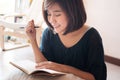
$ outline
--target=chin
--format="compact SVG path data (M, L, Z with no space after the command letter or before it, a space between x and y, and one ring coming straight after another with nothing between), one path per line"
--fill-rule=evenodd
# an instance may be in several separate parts
M55 33L59 34L63 34L65 32L61 30L55 30L54 29Z

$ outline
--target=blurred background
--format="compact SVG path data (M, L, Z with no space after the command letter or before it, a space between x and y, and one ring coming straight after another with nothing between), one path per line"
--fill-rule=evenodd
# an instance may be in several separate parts
M99 32L102 38L104 47L105 55L105 59L106 61L116 65L119 66L120 66L120 34L119 36L120 32L120 0L83 0L84 2L87 14L87 20L86 24L92 27L95 27ZM0 18L1 20L6 16L10 15L27 14L34 12L33 10L34 10L39 11L35 13L37 14L31 14L35 16L33 17L31 18L35 18L37 24L40 23L41 27L45 27L47 26L43 24L44 22L42 18L41 9L42 1L44 0L0 0ZM29 41L22 39L18 37L11 36L5 35L4 37L6 42L11 39L12 44L17 42L13 41L15 40L19 40L23 42L20 43L28 43ZM7 22L21 23L24 19L24 17L22 16L13 16L15 17L11 17L5 20L9 21ZM35 1L39 1L39 3L34 3L36 9L33 9L34 6L31 4ZM114 74L117 75L116 80L120 79L117 77L120 76L120 74ZM120 71L118 70L116 70L116 72L119 71L118 73L120 73ZM0 42L2 42L2 40L0 37ZM3 32L0 32L0 36L2 33ZM109 69L112 70L114 69L112 68ZM110 76L109 76L108 80L110 79ZM115 78L113 79L110 80L112 80L115 80ZM40 9L38 10L37 8L38 8ZM33 6L32 8L30 7ZM31 16L30 14L29 16ZM110 71L112 72L114 71ZM18 42L19 44L19 41Z

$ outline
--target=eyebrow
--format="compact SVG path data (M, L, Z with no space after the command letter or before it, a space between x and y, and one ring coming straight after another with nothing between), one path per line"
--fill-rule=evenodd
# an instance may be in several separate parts
M55 12L61 12L63 11L57 10L52 11Z
M60 10L55 10L52 12L63 12ZM48 11L47 11L48 13L50 12Z

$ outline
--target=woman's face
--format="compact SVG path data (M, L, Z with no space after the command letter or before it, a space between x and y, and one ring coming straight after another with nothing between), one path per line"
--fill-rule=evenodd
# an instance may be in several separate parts
M48 20L49 22L52 26L55 32L59 34L63 34L65 32L68 22L67 18L65 13L58 4L53 4L55 5L50 6L47 11L48 16Z

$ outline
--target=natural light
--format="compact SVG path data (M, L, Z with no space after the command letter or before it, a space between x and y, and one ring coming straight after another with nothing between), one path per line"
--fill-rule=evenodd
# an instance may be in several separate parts
M20 13L25 12L29 7L32 1L33 0L0 0L0 14L9 14L17 12Z
M15 0L0 0L0 14L6 14L13 13L15 10Z

